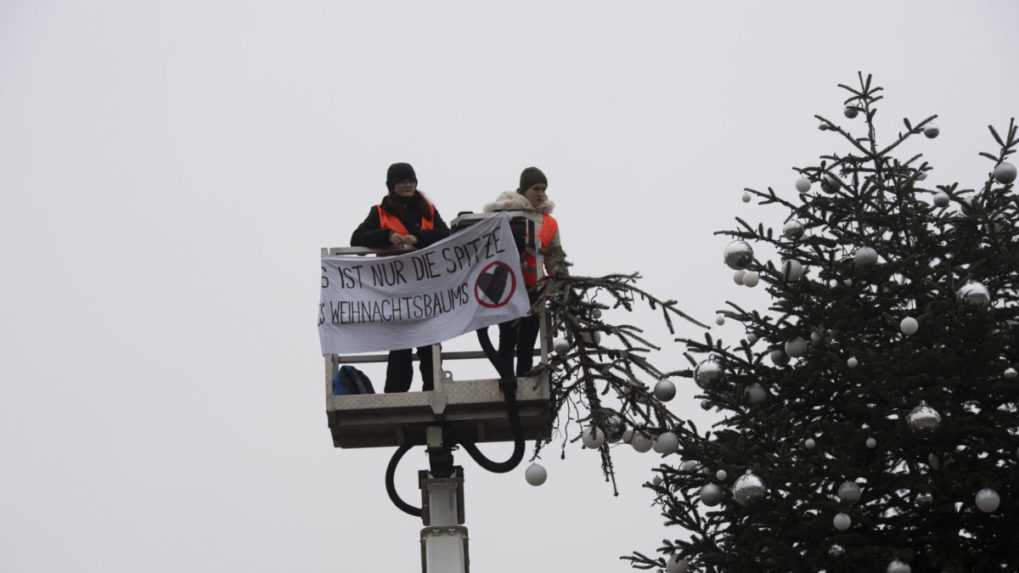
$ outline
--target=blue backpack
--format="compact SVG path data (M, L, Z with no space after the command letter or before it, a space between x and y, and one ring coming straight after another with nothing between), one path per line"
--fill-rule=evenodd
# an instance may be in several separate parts
M332 379L332 395L375 394L372 383L365 373L349 365L344 365L339 368Z

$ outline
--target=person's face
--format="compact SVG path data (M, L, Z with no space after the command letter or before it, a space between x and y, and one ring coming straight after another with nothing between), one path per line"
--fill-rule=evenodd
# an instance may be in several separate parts
M401 197L409 197L413 196L416 190L417 182L408 180L395 183L393 189L393 193Z
M527 189L524 194L533 207L538 207L547 200L546 190L547 186L543 183L537 183Z

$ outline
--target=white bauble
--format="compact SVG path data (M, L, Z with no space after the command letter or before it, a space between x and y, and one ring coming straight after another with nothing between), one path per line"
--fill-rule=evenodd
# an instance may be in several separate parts
M1002 162L994 169L994 176L997 181L1002 184L1009 184L1016 180L1017 174L1017 168L1014 164L1007 162Z
M847 366L850 368L855 368L858 366L859 362L857 358L855 357L850 357L847 361Z
M857 249L854 254L854 262L857 268L866 268L872 266L878 262L878 254L876 250L868 246L864 246Z
M533 463L525 470L525 479L527 483L533 486L539 486L546 482L547 476L547 471L541 464Z
M718 481L724 481L726 480L728 476L727 472L723 469L721 469L716 472L715 476Z
M634 431L631 427L624 430L621 439L621 441L625 443L630 443L634 435Z
M570 347L569 342L564 338L556 338L553 344L553 348L556 353L560 355L563 355L569 352Z
M806 270L804 265L796 260L792 259L783 262L781 270L783 279L789 282L796 282L802 277Z
M837 530L842 531L849 529L852 523L851 517L845 513L839 513L834 516L833 521L833 525Z
M1019 373L1014 367L1008 367L1004 372L1004 377L1007 379L1014 379L1019 377Z
M657 437L654 442L653 445L655 452L665 455L669 455L677 451L679 445L678 436L672 432L664 432Z
M733 278L734 283L738 285L743 285L744 278L746 271L741 269L741 270L734 271Z
M595 426L587 426L582 431L582 442L585 447L591 449L599 449L605 442L605 434L603 430Z
M849 503L855 503L860 500L862 493L861 489L858 484L852 481L845 481L838 487L838 497L843 501Z
M743 285L752 288L758 284L760 276L758 272L754 271L747 271L743 277Z
M950 198L948 194L943 191L939 191L934 194L933 198L933 202L935 206L942 208L947 207L950 202Z
M638 432L633 435L630 444L637 452L642 453L648 452L652 447L652 440L645 434Z
M872 437L868 437L865 443L865 444L867 448L872 449L876 447L877 445L877 441L876 439Z
M676 395L676 387L674 383L666 379L657 381L653 391L654 395L659 401L664 402L670 401Z
M886 570L886 573L911 573L911 567L906 563L897 559L890 562Z
M917 332L919 327L917 319L907 316L900 321L900 330L903 334L907 336L911 336Z
M796 180L795 185L796 190L801 193L806 193L810 191L811 185L811 181L805 177L801 177Z
M995 490L988 488L983 488L976 495L975 500L977 507L982 511L988 513L996 511L1000 505L1000 496Z
M816 442L813 438L809 438L804 441L804 447L809 450L813 450L816 446Z

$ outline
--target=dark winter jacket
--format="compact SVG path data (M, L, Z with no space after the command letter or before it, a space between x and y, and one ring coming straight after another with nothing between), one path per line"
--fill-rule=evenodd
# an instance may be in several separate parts
M417 248L423 248L448 236L449 229L436 208L433 212L432 230L421 230L421 220L433 207L421 193L417 192L411 201L401 201L392 195L387 195L379 205L372 207L367 217L351 235L350 246L377 248L386 248L392 246L389 238L391 231L381 228L378 212L379 207L398 218L410 234L417 238Z

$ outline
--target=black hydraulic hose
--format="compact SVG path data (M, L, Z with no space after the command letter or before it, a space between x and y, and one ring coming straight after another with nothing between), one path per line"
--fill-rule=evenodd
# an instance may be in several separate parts
M516 379L513 374L512 364L511 360L505 360L497 354L488 335L487 328L476 330L479 341L485 353L500 374L500 387L506 400L511 430L514 440L514 449L509 459L503 462L496 462L489 459L478 449L474 443L462 442L463 447L474 461L483 468L494 473L507 473L516 468L522 460L525 452L525 443L521 426L516 396Z
M404 444L398 447L391 458L387 466L385 474L385 485L388 496L395 506L402 511L410 515L418 518L422 517L422 509L411 505L402 500L396 490L395 483L395 471L400 460L403 456L412 446Z

